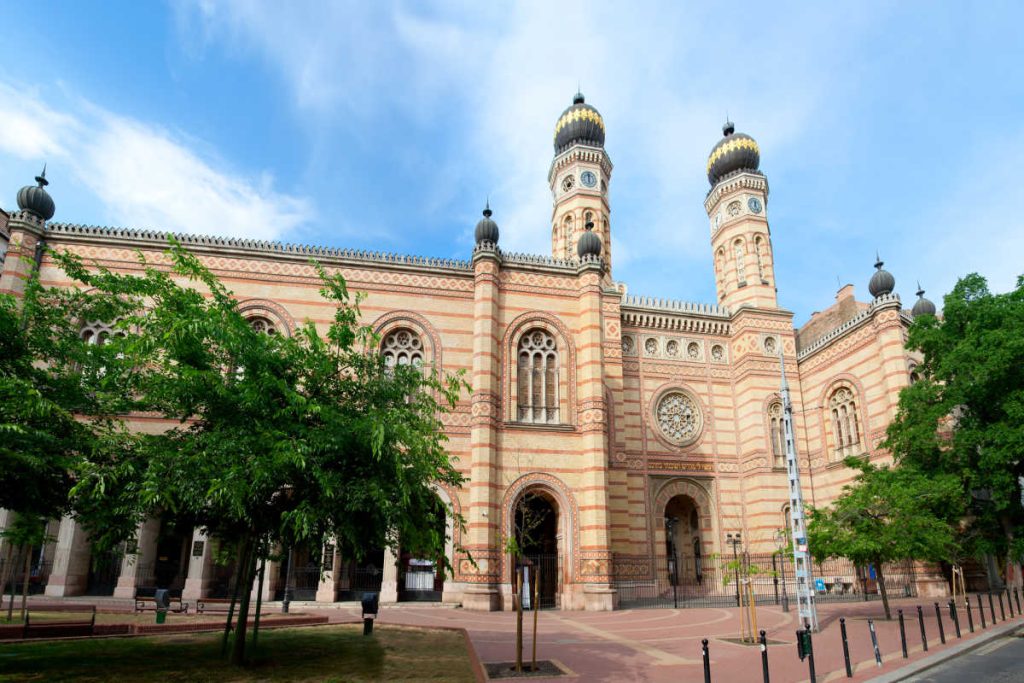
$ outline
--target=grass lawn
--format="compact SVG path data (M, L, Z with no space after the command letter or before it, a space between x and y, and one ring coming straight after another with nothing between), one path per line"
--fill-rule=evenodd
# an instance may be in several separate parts
M96 612L96 624L130 623L153 624L157 622L153 609L139 613L127 612ZM191 611L187 614L168 612L165 623L172 624L209 622L222 624L226 621L227 611L215 611L199 614ZM71 612L50 612L43 610L34 610L29 608L31 623L39 623L50 621L89 620L92 616L91 611ZM279 612L262 611L261 616L261 623L284 617L304 616L303 612L293 612L288 615L283 615ZM0 618L0 625L23 623L16 607L11 623L6 620L6 610ZM254 618L254 612L250 610L250 619Z
M220 637L212 633L139 638L119 638L39 643L0 644L0 681L241 681L475 681L464 639L461 633L376 625L373 636L363 637L361 624L261 631L258 650L245 670L232 667L220 657Z

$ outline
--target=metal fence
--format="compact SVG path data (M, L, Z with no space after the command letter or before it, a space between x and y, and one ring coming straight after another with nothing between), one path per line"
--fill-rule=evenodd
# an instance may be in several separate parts
M662 556L651 559L656 572L656 578L620 580L615 581L620 607L625 608L670 607L721 607L736 606L740 600L738 582L745 584L749 580L756 604L780 604L783 600L796 601L796 584L792 557L772 553L758 554L746 553L731 557L698 557L682 555L672 558ZM859 567L841 557L813 563L816 600L821 603L881 599L877 571L872 567ZM883 564L883 576L888 597L916 597L914 566L912 561Z
M28 594L32 595L44 593L52 568L52 562L33 563L28 570ZM11 563L13 567L13 575L9 577L6 584L0 588L0 592L9 595L12 590L17 594L21 593L24 587L25 571L23 562L15 561ZM0 577L6 576L6 571L10 570L6 565L4 560L0 560Z
M361 600L364 592L380 592L382 586L383 570L375 566L352 568L344 565L338 585L338 601Z

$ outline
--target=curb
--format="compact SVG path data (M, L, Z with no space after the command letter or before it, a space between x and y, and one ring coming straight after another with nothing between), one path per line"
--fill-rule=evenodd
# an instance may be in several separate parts
M871 683L896 683L944 663L1022 628L1022 624L1018 622L1009 622L999 626L992 627L985 633L965 642L957 644L942 651L928 656L894 671L869 679Z

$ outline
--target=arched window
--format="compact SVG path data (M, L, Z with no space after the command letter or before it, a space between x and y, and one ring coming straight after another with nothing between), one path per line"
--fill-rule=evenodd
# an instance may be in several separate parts
M857 406L853 391L848 387L843 386L834 391L829 401L829 409L833 427L835 460L841 459L856 452L860 444L860 433L857 415Z
M563 224L564 230L565 259L571 259L573 255L574 219L572 215L566 215Z
M786 455L782 404L776 401L771 404L768 409L769 425L769 433L771 444L773 459L773 463L775 467L784 467L786 463Z
M734 244L734 255L736 263L736 268L738 284L742 286L746 284L745 266L744 259L744 249L742 240L736 240Z
M541 329L533 329L522 336L519 343L517 367L517 414L520 421L532 423L547 424L559 423L559 379L557 346L553 336Z
M759 279L763 282L766 282L763 250L764 252L764 240L759 236L755 238L755 251L757 263Z
M277 326L273 321L268 318L261 316L253 316L248 319L249 324L256 332L268 335L274 335L278 334Z
M400 365L410 365L419 366L423 364L424 359L423 344L419 334L407 328L399 328L387 334L382 341L381 352L388 367L392 367Z
M120 336L124 336L123 332L115 332L110 324L97 322L92 322L83 327L80 333L82 339L88 345L103 346L111 336L115 335Z

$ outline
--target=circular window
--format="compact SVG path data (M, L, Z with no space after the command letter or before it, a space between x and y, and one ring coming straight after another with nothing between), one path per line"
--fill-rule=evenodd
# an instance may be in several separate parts
M624 353L629 354L633 354L635 350L633 338L625 335L622 339L622 348Z
M675 340L669 340L666 345L666 354L669 356L674 357L678 355L678 342Z
M658 350L658 341L653 338L649 338L645 340L645 350L648 355L653 355L657 354Z
M661 396L655 409L655 416L657 424L664 437L677 446L687 445L695 441L700 435L702 428L702 415L696 403L689 395L678 390L671 390Z

